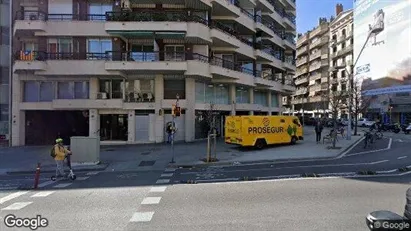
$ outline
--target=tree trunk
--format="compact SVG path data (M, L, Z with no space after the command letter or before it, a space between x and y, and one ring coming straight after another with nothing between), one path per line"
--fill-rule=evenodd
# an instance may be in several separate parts
M355 137L357 135L358 125L358 120L359 108L358 101L358 97L356 94L355 99L355 110L354 112L355 116L354 133Z
M336 146L336 137L337 123L336 118L337 120L337 113L335 112L336 110L333 113L333 133L332 131L331 136L333 140L332 139L333 143L333 148L337 147Z

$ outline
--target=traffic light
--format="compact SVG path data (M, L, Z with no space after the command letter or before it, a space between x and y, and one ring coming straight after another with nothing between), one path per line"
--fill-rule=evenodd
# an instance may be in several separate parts
M175 107L175 116L179 117L181 114L181 108L179 107Z
M175 117L179 117L181 114L181 108L176 106L177 105L172 105L172 116Z

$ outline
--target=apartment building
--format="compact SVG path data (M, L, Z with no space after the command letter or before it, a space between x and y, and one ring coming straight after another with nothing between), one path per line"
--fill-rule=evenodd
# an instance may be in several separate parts
M337 14L336 18L330 23L330 49L330 91L343 91L348 89L348 82L349 78L352 73L353 69L353 10L351 9L343 12L343 6L339 3L336 8ZM348 115L348 108L344 106L348 103L344 102L340 111L338 115L345 119Z
M288 109L298 115L316 116L328 112L328 99L327 95L328 91L328 69L329 59L328 55L329 39L329 21L325 18L319 18L319 25L304 34L300 34L297 41L296 62L297 71L294 77L294 81L296 86L296 91L294 94L283 101Z
M206 137L208 129L205 116L212 105L217 115L217 130L224 133L224 115L273 115L281 113L280 101L283 95L290 95L295 89L290 78L295 74L295 0L246 0L242 1L232 0L160 0L153 4L151 0L110 1L100 0L93 1L71 0L17 0L12 3L15 18L13 32L15 39L14 44L12 128L12 145L51 144L56 136L99 136L103 144L159 143L165 140L165 124L171 120L171 106L176 103L182 110L182 115L174 120L178 130L175 139L188 142Z
M10 107L9 98L10 93L9 89L10 77L10 26L11 21L10 18L10 9L11 0L1 0L0 3L0 146L7 146L9 139L9 129L10 119L9 115Z

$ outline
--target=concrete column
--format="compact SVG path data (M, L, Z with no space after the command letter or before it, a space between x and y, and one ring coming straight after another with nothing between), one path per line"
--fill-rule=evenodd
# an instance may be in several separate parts
M89 112L89 136L92 137L99 137L100 135L100 116L97 109L90 109Z
M89 89L89 95L90 99L97 99L97 94L99 91L99 82L98 78L94 77L92 78L90 78Z
M164 142L164 115L159 115L159 110L162 109L162 102L164 98L164 80L163 75L156 75L155 80L155 123L154 128L155 142L158 143Z
M229 113L233 116L236 115L236 88L235 84L231 84L229 87L229 91L230 101L232 107L231 109L231 113Z
M282 100L282 96L281 94L277 94L277 99L279 110L279 115L282 115L283 113Z
M136 123L135 114L135 110L130 110L128 113L128 143L131 144L135 142L136 138L135 139L136 133Z
M292 115L295 116L295 106L292 102L294 99L291 95L291 103L290 101L291 105Z
M268 91L267 94L267 99L269 111L268 110L268 115L272 115L272 98L271 91Z
M185 141L188 142L194 141L195 137L195 79L191 78L187 78L185 82L186 102L187 107L185 111Z
M254 90L255 89L251 88L250 87L249 92L250 98L249 96L250 100L250 104L254 104ZM254 111L251 111L250 110L249 115L254 115Z
M20 80L19 75L15 74L13 74L12 87L12 112L10 113L12 117L11 126L11 144L12 146L16 146L25 145L25 112L20 110L20 104L22 101L22 95L24 91L24 87Z

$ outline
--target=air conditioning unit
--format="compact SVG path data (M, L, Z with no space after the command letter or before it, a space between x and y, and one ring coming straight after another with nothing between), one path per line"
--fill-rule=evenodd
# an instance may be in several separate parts
M97 99L107 99L107 93L103 92L99 92L98 94L97 92Z

